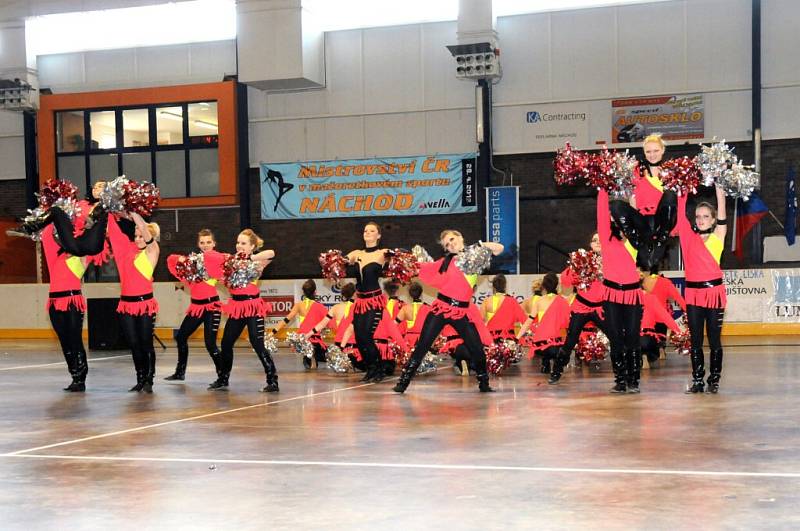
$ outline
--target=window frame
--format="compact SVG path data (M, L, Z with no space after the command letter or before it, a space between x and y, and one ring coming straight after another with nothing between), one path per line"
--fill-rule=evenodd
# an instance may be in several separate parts
M162 198L161 207L183 207L229 205L237 205L238 165L236 103L236 85L234 81L182 86L52 95L42 95L38 114L39 140L39 176L40 184L58 175L58 158L84 156L87 194L90 180L90 159L92 155L117 154L117 170L122 173L124 153L151 153L151 178L157 186L156 153L160 151L184 151L185 173L187 196L178 198ZM190 152L197 149L218 149L219 193L213 196L191 196ZM216 101L218 127L216 144L194 144L190 142L188 108L190 104ZM85 143L83 152L57 152L56 126L56 113L66 111L83 111ZM183 111L183 144L159 145L157 143L156 116L159 108L181 106ZM148 108L149 146L124 147L123 110ZM90 112L115 111L116 147L105 149L91 149Z

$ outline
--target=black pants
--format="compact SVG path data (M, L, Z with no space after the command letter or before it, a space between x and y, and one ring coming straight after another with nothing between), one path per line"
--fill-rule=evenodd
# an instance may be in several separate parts
M66 311L58 311L52 305L49 309L49 315L53 328L57 334L68 369L71 375L78 376L82 374L84 379L88 368L86 361L86 354L82 338L82 330L84 313L76 309L72 308Z
M658 237L666 238L675 226L677 221L677 195L671 191L665 189L654 214L650 215L643 214L626 202L617 200L610 203L610 212L614 220L618 221L626 235L638 247L639 243ZM637 233L627 234L631 228Z
M724 308L708 308L692 305L687 305L687 319L691 340L691 350L690 355L692 364L693 378L696 382L701 382L705 372L703 346L704 332L708 339L710 349L709 378L709 383L719 383L722 367L723 350L721 343L721 332L724 316Z
M610 343L610 355L616 383L638 384L641 368L640 345L640 330L642 314L642 307L638 305L629 305L607 301L603 305L605 320L606 333Z
M274 362L264 346L264 332L265 324L263 316L252 316L241 318L229 318L226 323L221 344L221 370L225 375L229 375L232 369L233 361L234 357L233 348L236 341L246 327L248 331L248 335L251 346L255 351L268 377L273 377L276 373Z
M366 367L373 367L381 360L380 352L376 345L374 337L375 332L383 316L383 309L372 309L362 313L354 313L352 322L354 330L355 340L360 353Z
M90 228L86 230L78 237L74 236L74 227L67 214L57 207L51 208L52 214L52 221L59 240L60 245L64 251L73 256L90 256L100 253L104 247L108 216L106 212L102 213L98 221Z
M568 358L571 353L579 341L580 335L588 323L592 322L596 325L598 329L608 336L606 332L604 320L599 317L597 310L589 313L581 313L573 312L571 313L565 342L562 348Z
M189 354L188 340L201 324L204 326L204 338L206 350L212 357L216 355L217 351L217 335L220 323L221 313L218 311L204 311L202 316L198 317L190 315L186 315L175 337L178 353L178 365L185 370Z
M119 313L119 319L120 325L131 349L134 365L137 375L137 379L148 379L151 383L155 374L156 356L153 344L154 325L155 315L134 315Z
M471 365L479 376L486 374L486 359L483 345L476 327L466 316L459 319L454 319L430 312L426 317L422 327L419 339L412 354L409 364L418 366L443 328L447 325L451 325L461 338L471 360Z

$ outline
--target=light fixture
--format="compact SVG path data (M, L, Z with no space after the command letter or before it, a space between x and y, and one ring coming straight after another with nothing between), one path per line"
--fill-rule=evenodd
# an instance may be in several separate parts
M159 111L159 115L164 118L169 120L181 122L183 121L183 117L182 114L178 114L170 111L166 111L162 110L163 111Z
M219 125L208 122L201 120L195 120L192 122L195 126L199 127L212 130L218 130L218 126Z

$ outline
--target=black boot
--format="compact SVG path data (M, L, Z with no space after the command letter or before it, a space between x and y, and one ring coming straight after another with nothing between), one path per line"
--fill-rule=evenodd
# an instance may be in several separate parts
M702 349L691 349L690 353L690 357L692 368L692 384L684 391L688 394L702 393L704 389L703 377L705 373L704 366L704 354Z
M633 246L638 249L644 241L644 233L640 214L625 201L615 200L610 203L609 208L611 216L623 233Z
M550 374L551 370L551 359L547 354L542 353L542 357L540 371L543 374Z
M85 392L85 382L88 371L88 366L86 352L80 349L75 355L74 371L72 373L73 381L68 387L64 389L65 391L76 392Z
M562 376L563 370L569 361L569 353L565 352L562 347L560 348L555 358L553 368L549 379L547 384L553 385L557 384Z
M265 371L266 377L266 386L262 388L262 392L279 392L277 372L274 362L270 354L266 350L262 350L257 353L260 360Z
M142 392L146 384L147 372L138 370L137 369L136 374L137 384L130 388L128 392Z
M233 351L228 355L219 351L217 351L216 363L218 363L217 373L218 377L216 381L209 385L208 390L214 390L219 389L223 390L227 389L229 382L229 377L232 371L233 359ZM213 354L211 358L215 358Z
M710 351L710 373L707 381L708 385L707 392L714 394L718 393L719 387L719 383L721 376L723 356L723 349L716 349Z
M423 360L412 357L407 364L401 373L400 377L393 389L394 392L403 394L408 387L422 361Z
M153 386L155 374L156 354L154 350L150 350L147 355L147 370L145 379L142 391L151 394L153 391Z
M63 353L65 360L67 364L68 372L72 378L72 382L66 387L62 389L65 391L71 392L75 391L74 387L76 384L76 379L77 373L76 368L77 356L75 352L67 351Z
M178 345L178 359L175 371L172 375L163 378L168 381L181 381L185 380L185 376L188 360L188 345Z
M484 372L476 375L476 379L477 378L479 390L481 393L494 392L494 389L491 388L489 382L489 377L488 373Z
M48 209L47 211L37 216L30 215L25 217L21 226L17 229L12 229L16 232L19 232L30 236L39 232L47 226L52 220L52 209Z
M615 379L615 385L610 390L611 393L625 393L627 390L626 380L627 382L627 374L625 361L623 352L618 352L616 353L612 351L611 356L611 361Z
M627 386L627 393L640 393L639 384L642 363L641 350L636 349L626 352Z

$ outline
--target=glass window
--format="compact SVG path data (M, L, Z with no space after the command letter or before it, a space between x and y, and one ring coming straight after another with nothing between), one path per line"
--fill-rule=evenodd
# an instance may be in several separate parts
M80 191L86 190L86 177L85 156L63 156L57 158L58 168L58 175L60 179L69 181L76 185Z
M116 142L116 134L115 111L90 112L91 149L113 149L117 147Z
M182 107L164 107L156 109L157 135L157 145L170 145L181 144L184 142L183 135L183 112Z
M193 138L197 137L218 136L217 102L201 102L188 105L189 131L189 136ZM214 143L212 142L203 142L206 143Z
M213 196L219 194L219 172L218 149L195 149L190 151L191 196Z
M186 197L185 168L185 150L178 150L176 151L160 151L156 153L156 165L157 185L160 190L162 198Z
M59 153L72 152L81 152L85 149L84 126L84 115L83 111L65 111L56 113L56 122L57 150Z
M138 147L149 146L149 126L148 115L149 113L147 109L132 109L122 111L123 121L123 133L124 147Z
M123 174L130 179L138 181L152 181L151 156L151 152L144 152L142 153L127 153L123 154Z
M101 155L90 155L90 182L92 186L98 181L110 181L118 177L118 167L117 162L118 158L118 154L105 154Z

